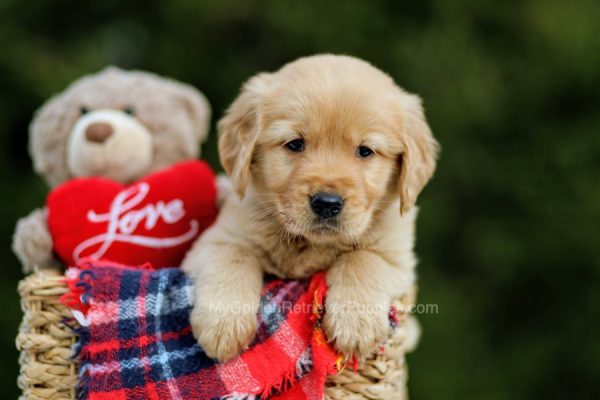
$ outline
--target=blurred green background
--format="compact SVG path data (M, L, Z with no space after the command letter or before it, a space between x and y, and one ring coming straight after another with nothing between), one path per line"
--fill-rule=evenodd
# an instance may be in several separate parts
M9 245L16 219L43 203L47 188L33 173L27 150L27 127L33 113L43 101L77 78L111 64L154 71L195 85L207 95L214 108L213 126L246 78L262 70L272 70L297 57L322 52L343 53L362 57L391 74L403 87L423 96L429 120L443 150L435 178L422 195L417 250L420 257L420 302L438 304L438 314L420 315L424 331L419 349L409 357L411 398L418 399L593 399L600 393L600 111L600 2L592 0L551 1L430 0L424 1L271 1L193 0L128 2L113 0L98 1L0 0L0 242L4 244L0 257L0 298L4 311L0 313L0 385L3 398L16 398L17 353L13 343L21 313L15 287L22 274ZM205 157L218 169L214 138L205 147Z

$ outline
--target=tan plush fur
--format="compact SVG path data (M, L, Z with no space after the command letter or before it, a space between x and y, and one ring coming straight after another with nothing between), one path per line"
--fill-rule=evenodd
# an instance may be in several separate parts
M224 360L234 356L250 343L256 332L256 315L264 272L287 278L306 277L320 270L327 270L328 292L324 325L327 335L344 354L365 357L375 350L388 333L388 311L392 299L406 293L413 284L415 260L413 250L416 197L434 172L438 146L425 120L419 98L400 89L390 77L364 61L344 56L321 55L299 59L276 72L259 74L248 81L219 124L219 150L222 163L237 193L228 198L216 223L197 242L184 261L183 267L196 281L197 306L192 311L192 326L199 342L209 356ZM334 225L320 219L310 210L309 197L318 192L338 193L344 200L344 206ZM284 144L299 138L304 139L304 152L291 152ZM374 155L363 159L357 155L358 146L366 146L375 151Z
M207 137L211 112L209 103L199 91L188 85L142 71L128 71L110 67L95 74L84 77L71 84L66 90L47 101L37 113L30 126L30 150L36 171L42 175L52 187L74 177L85 176L102 176L126 183L137 179L150 172L183 160L192 159L198 156L200 145ZM19 221L13 239L13 249L22 263L25 272L55 264L52 255L52 241L46 225L45 210L39 208ZM110 127L111 135L101 142L90 140L86 133L92 124L103 124Z

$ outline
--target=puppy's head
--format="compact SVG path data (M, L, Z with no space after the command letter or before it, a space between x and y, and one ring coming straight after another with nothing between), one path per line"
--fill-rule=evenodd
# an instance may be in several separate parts
M268 215L280 222L287 233L322 242L356 242L372 225L374 215L400 198L400 212L406 212L413 206L419 193L433 174L437 151L437 144L425 120L419 98L400 89L389 76L365 62L351 57L324 55L300 59L271 74L260 74L250 79L219 125L219 148L221 161L239 195L243 197L248 184L252 185Z

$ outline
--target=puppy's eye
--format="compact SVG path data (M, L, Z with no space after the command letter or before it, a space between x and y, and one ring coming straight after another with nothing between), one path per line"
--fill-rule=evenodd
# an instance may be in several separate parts
M305 147L305 143L303 139L295 139L285 144L285 147L289 150L293 152L300 152L304 151Z
M128 106L124 108L123 107L123 112L129 115L133 116L135 115L135 111L133 107L129 106Z
M81 106L80 109L80 114L83 115L87 114L90 110L89 108L85 106Z
M374 151L368 147L364 146L359 146L357 150L357 155L362 158L367 158L373 155L374 153Z

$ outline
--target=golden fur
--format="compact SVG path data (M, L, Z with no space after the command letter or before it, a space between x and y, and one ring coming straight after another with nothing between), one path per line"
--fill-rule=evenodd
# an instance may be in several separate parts
M249 344L256 332L256 315L264 272L287 278L302 278L326 268L329 288L324 328L339 350L348 355L368 356L386 336L389 328L387 312L392 299L406 293L414 283L413 235L417 196L433 173L438 147L424 118L419 98L400 89L389 76L364 61L345 56L320 55L300 59L273 73L262 73L250 79L219 124L219 150L222 163L237 193L228 198L216 223L198 241L185 259L183 267L197 282L197 305L192 312L192 325L196 336L208 355L223 360L233 357ZM337 193L345 199L343 209L334 224L320 219L311 211L308 199L317 192ZM283 145L297 138L304 139L305 151L293 153ZM358 146L367 146L376 153L363 159L356 154Z

